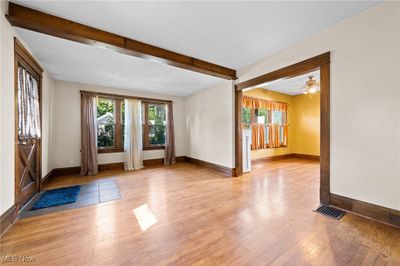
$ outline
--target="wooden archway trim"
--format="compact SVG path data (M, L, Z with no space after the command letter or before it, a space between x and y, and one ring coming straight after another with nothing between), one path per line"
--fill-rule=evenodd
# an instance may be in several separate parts
M320 202L323 204L329 204L330 198L330 52L325 53L297 63L291 65L237 84L234 86L235 94L235 168L234 175L239 176L243 174L242 149L242 115L241 111L242 107L242 90L248 88L267 82L282 78L300 75L319 69L320 71L320 114L321 112L320 121Z

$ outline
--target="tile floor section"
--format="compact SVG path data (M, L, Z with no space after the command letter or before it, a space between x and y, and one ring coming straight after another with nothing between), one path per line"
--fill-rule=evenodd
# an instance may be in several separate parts
M100 203L117 200L121 198L119 190L117 185L115 181L107 179L105 180L101 180L81 185L81 189L76 202L52 207L34 210L30 210L31 208L39 197L34 201L28 204L22 211L19 216L20 219L44 214L76 208L78 208ZM46 191L42 191L41 194L45 192Z

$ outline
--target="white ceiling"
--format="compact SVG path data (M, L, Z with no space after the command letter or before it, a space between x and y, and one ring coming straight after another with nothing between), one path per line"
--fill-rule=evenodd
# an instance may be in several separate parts
M312 1L280 2L260 1L256 2L234 1L204 2L183 1L179 2L102 1L12 1L20 4L91 26L217 64L236 69L244 67L280 50L284 49L312 35L376 4L377 2L354 1L320 2ZM160 65L132 57L112 53L104 50L20 30L22 36L50 72L55 78L100 85L150 91L155 93L179 95L188 95L198 90L219 83L219 79L164 65Z
M254 87L255 88L262 88L290 95L298 95L303 93L303 89L307 80L309 80L308 76L313 76L313 80L314 79L318 82L320 82L320 71L318 70L316 71L315 71L298 76L290 78L285 79L281 79L259 85Z
M377 3L372 1L275 1L256 1L252 2L240 1L221 1L217 2L185 1L88 1L17 1L16 2L42 11L137 40L181 53L228 67L236 69L249 65L272 53L285 48L314 34Z
M220 83L221 79L195 72L161 64L157 62L147 61L142 59L100 48L90 46L18 28L18 32L33 51L45 69L50 72L52 77L57 80L61 80L70 81L94 85L111 87L145 92L159 94L179 96L187 96L199 90Z

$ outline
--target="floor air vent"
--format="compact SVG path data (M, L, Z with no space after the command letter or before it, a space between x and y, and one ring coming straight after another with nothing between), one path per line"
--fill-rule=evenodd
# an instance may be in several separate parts
M316 209L315 212L319 213L326 216L339 220L340 219L347 213L345 212L340 210L329 206L323 205L322 205Z

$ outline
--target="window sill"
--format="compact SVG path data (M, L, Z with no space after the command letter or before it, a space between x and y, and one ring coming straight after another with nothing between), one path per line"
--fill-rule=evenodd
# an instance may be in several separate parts
M165 149L165 146L163 145L158 145L154 146L151 146L143 147L143 150L161 150Z
M106 153L117 153L124 152L124 150L122 149L111 148L109 149L98 149L97 153L99 154Z
M124 152L124 149L116 149L112 148L110 149L98 149L97 153L99 154L108 153L119 153ZM143 147L143 150L161 150L165 149L165 146L163 145L161 146L155 146Z
M268 147L261 149L255 149L257 150L261 150L276 149L282 148L286 148L289 146L281 146L277 147ZM256 151L254 150L252 149L252 151Z
M268 147L265 149L274 149L283 148L287 148L287 144L286 146L272 147Z

